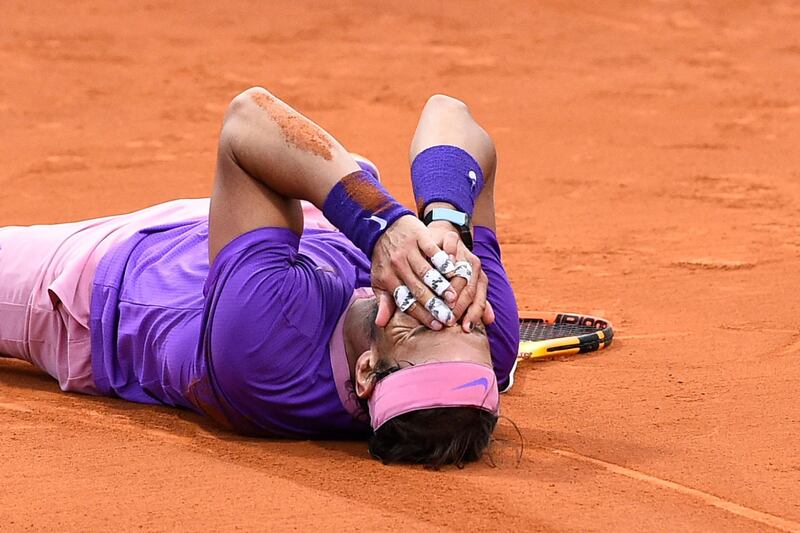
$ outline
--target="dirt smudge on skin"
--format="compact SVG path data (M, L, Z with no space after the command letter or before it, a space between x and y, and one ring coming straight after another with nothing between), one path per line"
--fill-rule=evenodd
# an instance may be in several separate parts
M287 143L302 151L321 157L329 162L332 158L333 141L327 134L300 115L292 112L270 95L262 92L254 92L250 94L253 101L262 109L266 111L269 116L279 127Z

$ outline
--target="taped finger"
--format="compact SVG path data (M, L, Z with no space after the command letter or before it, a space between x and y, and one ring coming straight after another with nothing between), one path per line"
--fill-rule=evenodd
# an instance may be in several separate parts
M468 283L471 281L473 273L473 269L471 264L467 261L459 261L455 263L453 272L454 276L462 277L462 278L466 279Z
M407 285L400 285L393 291L393 296L396 304L399 309L404 312L408 311L416 303L416 299Z
M438 296L443 296L445 292L449 289L451 285L449 281L442 276L436 269L430 269L423 275L423 282Z
M432 297L425 305L426 309L430 312L433 317L444 324L450 324L454 319L454 315L448 306L440 299L436 297Z
M430 258L431 262L434 266L441 274L446 275L451 274L455 270L455 266L449 255L444 251L439 251Z

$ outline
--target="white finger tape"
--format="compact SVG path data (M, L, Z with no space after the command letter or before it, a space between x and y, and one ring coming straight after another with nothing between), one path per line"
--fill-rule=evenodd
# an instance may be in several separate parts
M431 262L441 274L447 275L454 271L455 266L447 253L443 251L439 251L431 258Z
M407 311L411 307L413 306L416 301L416 299L411 292L409 288L405 285L400 285L394 290L393 294L397 307L403 312Z
M435 294L442 296L450 286L450 284L436 269L430 269L425 274L423 278L425 285L432 289Z
M426 308L436 320L444 324L450 322L453 318L452 312L449 308L443 301L436 297L432 297L426 304Z
M470 263L466 261L460 261L455 264L454 275L461 277L465 279L469 282L471 280L473 272L472 267Z

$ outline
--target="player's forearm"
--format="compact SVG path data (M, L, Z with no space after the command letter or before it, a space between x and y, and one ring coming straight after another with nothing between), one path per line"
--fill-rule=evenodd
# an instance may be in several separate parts
M229 150L231 160L252 178L280 196L309 201L322 210L328 220L338 228L369 257L379 237L399 218L412 213L396 201L371 174L362 170L346 149L330 135L263 89L254 87L236 97L227 114L221 135L221 149Z
M262 88L251 88L237 96L232 102L226 115L221 134L220 149L228 151L236 164L255 180L281 196L309 201L321 208L329 192L342 177L359 170L358 165L343 146L330 135Z
M480 226L487 227L496 233L496 224L494 194L494 180L487 182L476 201L472 220L473 226Z
M492 193L496 162L494 143L486 131L477 123L464 103L448 96L436 95L429 99L424 108L411 145L412 183L419 213L423 214L433 202L444 202L472 216L480 199L481 206L480 220L487 220L486 209L492 205ZM489 190L488 196L483 194L484 188Z

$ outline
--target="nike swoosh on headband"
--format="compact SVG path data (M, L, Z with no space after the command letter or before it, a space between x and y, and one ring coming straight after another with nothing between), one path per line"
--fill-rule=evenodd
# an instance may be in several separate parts
M472 381L465 383L454 388L451 390L459 390L472 387L479 386L483 386L485 392L489 387L489 382L486 377L482 377Z

